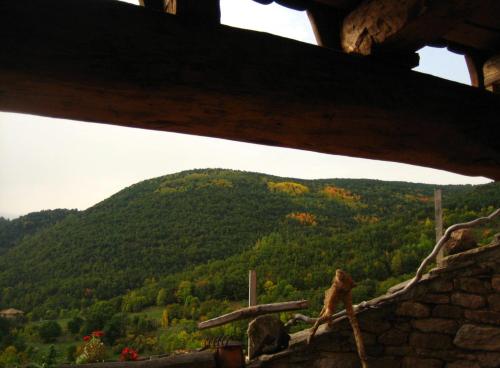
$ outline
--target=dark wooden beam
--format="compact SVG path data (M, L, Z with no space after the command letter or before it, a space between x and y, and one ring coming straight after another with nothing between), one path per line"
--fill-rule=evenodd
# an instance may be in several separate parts
M342 46L346 52L370 55L376 52L415 51L428 44L439 40L449 31L469 17L480 10L489 6L492 0L449 0L445 1L437 0L430 1L412 0L367 0L357 7L345 18L342 31Z
M496 93L500 93L500 54L492 57L484 63L483 69L485 88L491 91Z
M313 2L307 10L307 14L318 45L336 50L342 50L340 35L341 35L342 23L346 13L345 11L321 4Z
M370 60L258 32L186 22L181 18L110 0L26 0L0 2L0 32L2 36L2 54L0 58L0 110L223 138L270 145L296 148L326 153L402 162L448 170L468 175L481 175L500 180L500 149L498 143L498 117L500 113L500 96L484 91L407 70L390 68Z
M184 17L189 21L211 24L219 24L221 15L219 0L168 0L166 10L169 13Z

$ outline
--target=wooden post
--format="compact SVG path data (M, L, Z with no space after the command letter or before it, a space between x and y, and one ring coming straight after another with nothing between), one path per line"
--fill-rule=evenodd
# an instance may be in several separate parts
M435 189L434 193L435 215L435 222L436 244L440 240L443 235L443 231L442 208L442 189ZM442 248L439 252L436 257L436 262L438 265L441 263L444 256L443 252L444 248Z
M249 270L249 292L248 297L249 307L251 307L257 305L257 282L256 271L254 270ZM248 339L247 346L247 354L248 360L252 355L253 357L253 352L251 352L251 348L250 339Z
M257 292L256 288L257 286L256 271L254 270L249 270L249 290L248 299L249 303L248 305L249 307L257 305Z

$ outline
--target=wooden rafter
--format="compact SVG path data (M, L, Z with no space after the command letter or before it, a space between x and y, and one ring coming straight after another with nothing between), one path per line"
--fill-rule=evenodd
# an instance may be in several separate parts
M0 33L3 37L2 52L0 59L0 110L208 136L336 154L402 162L449 170L468 175L481 175L500 180L500 150L498 146L498 117L500 113L500 96L408 70L390 68L367 58L353 56L266 34L222 26L197 24L181 18L110 0L25 0L0 2Z
M441 40L446 34L473 14L488 7L492 2L491 0L459 0L437 1L403 0L396 1L392 0L367 0L352 11L344 20L342 32L342 45L345 51L368 55L385 50L400 50L408 52L415 51L427 44Z

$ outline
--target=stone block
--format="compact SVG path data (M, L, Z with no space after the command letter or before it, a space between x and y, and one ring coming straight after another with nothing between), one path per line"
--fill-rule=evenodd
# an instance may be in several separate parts
M364 319L359 318L359 323L361 330L368 332L379 334L391 328L391 324L389 322L372 318L374 319L366 318L362 318Z
M411 357L407 357L403 359L401 368L439 368L443 367L444 363L440 360L436 359L430 359Z
M360 368L361 366L359 358L357 354L353 353L329 353L327 354L322 354L319 358L314 360L314 362L307 362L303 367L324 368Z
M403 345L405 346L386 346L385 349L385 355L394 356L407 356L411 354L412 352L412 348L407 345Z
M454 280L454 284L456 289L475 294L479 294L486 293L490 290L490 285L483 280L476 278L466 277L462 277Z
M451 337L445 334L437 333L427 333L413 332L410 336L409 343L411 347L420 348L434 350L446 350L452 346L452 341Z
M380 357L384 356L384 346L380 344L375 345L367 346L365 347L366 353L367 355L373 357Z
M410 323L408 322L395 319L393 324L395 328L399 330L408 332L412 330L412 327Z
M452 290L453 290L453 285L452 281L440 279L436 279L430 283L428 287L430 292L437 292L439 293L444 292L448 292Z
M474 237L474 232L470 229L461 229L454 231L451 235L450 239L445 243L445 252L450 255L460 253L474 248L478 245Z
M421 318L428 317L430 314L430 308L424 304L417 302L407 301L400 304L397 309L396 312L397 315L410 317Z
M498 275L493 275L491 282L492 289L498 292L500 292L500 274L496 274Z
M485 305L485 299L482 295L471 294L459 292L454 292L451 297L451 304L458 305L466 308L473 309L477 309Z
M499 312L500 312L500 294L495 294L488 296L488 300L489 308L494 311Z
M500 328L496 327L491 327L479 326L471 324L463 324L457 333L453 342L457 346L464 349L477 350L492 351L496 352L500 351Z
M450 297L446 294L432 294L430 293L425 295L421 298L419 300L425 303L436 304L449 304L450 300Z
M448 363L445 368L481 368L479 364L477 362L471 361L460 360L450 363Z
M282 322L278 317L271 315L264 315L256 318L249 323L247 332L249 341L250 358L253 358L264 353L267 354L275 353L288 347L290 337L287 333Z
M455 334L458 328L457 322L453 320L448 319L432 318L425 319L421 319L415 320L411 323L415 328L423 332L437 332L449 334Z
M400 368L401 364L400 359L399 359L392 357L385 357L381 358L369 358L367 362L369 367L372 368Z
M432 316L435 317L447 318L456 319L460 318L463 316L463 312L462 308L458 306L446 305L438 305L433 308L432 312Z
M487 310L466 310L465 313L465 318L471 321L488 324L499 325L500 325L500 312L498 312Z
M498 368L500 365L500 352L485 352L487 353L482 353L476 354L478 360L482 368Z
M394 328L385 332L378 337L379 344L380 343L386 345L396 345L394 346L402 345L406 344L408 340L408 333L399 329L395 328Z

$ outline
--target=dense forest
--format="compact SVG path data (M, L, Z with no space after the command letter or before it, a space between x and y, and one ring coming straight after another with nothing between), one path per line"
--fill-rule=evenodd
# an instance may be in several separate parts
M16 338L25 341L48 321L65 320L63 330L71 335L88 334L95 330L104 330L106 343L119 349L131 345L141 352L160 352L196 346L202 336L195 330L195 322L216 316L243 304L247 294L247 274L249 269L257 269L259 303L306 298L312 303L307 313L314 314L320 309L323 291L328 287L335 269L344 268L359 283L353 293L356 301L368 299L383 292L390 286L408 277L434 245L433 193L436 186L412 183L346 179L302 180L227 170L210 169L189 171L144 181L128 187L85 211L66 210L44 211L27 215L15 220L0 219L0 309L12 307L23 310L35 331L29 335L23 328L4 327L4 343L0 331L0 350L16 346ZM476 186L442 186L445 226L487 214L500 205L500 183ZM497 223L478 230L478 237L485 243L500 230ZM224 333L242 337L245 324L237 323L213 333ZM16 360L27 347L18 342Z

